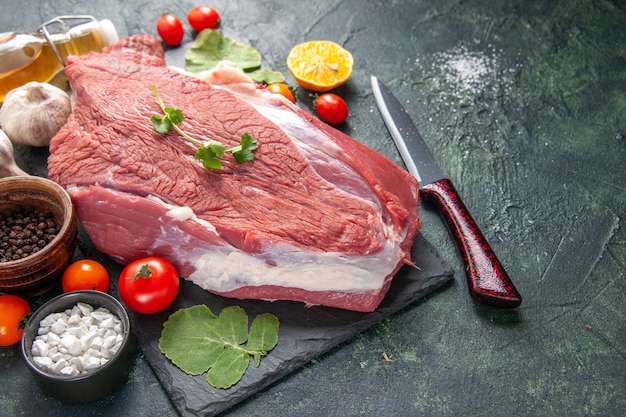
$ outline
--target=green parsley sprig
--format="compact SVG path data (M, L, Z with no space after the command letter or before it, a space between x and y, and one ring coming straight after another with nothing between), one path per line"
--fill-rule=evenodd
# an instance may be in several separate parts
M230 153L238 164L254 160L254 151L259 147L255 139L247 133L243 134L239 145L227 150L220 142L214 140L204 141L199 140L192 137L182 130L178 125L184 120L184 116L181 110L165 106L161 97L155 85L153 83L152 88L158 102L163 112L163 115L154 115L150 117L155 131L162 134L166 134L173 129L185 139L191 142L199 147L194 156L197 159L202 161L204 167L211 170L218 170L222 168L222 163L221 159L225 153Z

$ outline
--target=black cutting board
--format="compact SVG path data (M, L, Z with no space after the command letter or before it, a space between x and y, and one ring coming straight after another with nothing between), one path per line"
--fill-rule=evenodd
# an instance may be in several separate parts
M181 416L213 416L233 406L265 388L319 356L394 313L408 306L451 281L454 273L449 265L441 259L436 251L422 235L418 233L412 248L412 256L417 268L405 266L394 277L390 290L377 310L371 313L361 313L319 306L308 308L302 303L284 301L270 302L255 300L233 300L214 295L187 281L182 281L179 295L173 304L163 311L153 315L139 315L129 311L133 330L147 359L168 395ZM158 349L158 342L163 324L174 310L204 303L216 314L228 305L238 305L245 309L251 321L259 313L273 313L278 317L280 324L278 346L262 359L260 367L256 368L252 365L239 383L227 390L214 389L206 381L204 376L191 376L184 373L171 363ZM96 249L82 227L79 229L75 259L95 259L105 265L112 279L110 293L118 298L117 283L122 267ZM18 146L21 161L32 175L46 176L48 149ZM60 287L37 300L38 305L61 292Z
M302 303L284 301L236 300L228 299L208 293L192 283L186 281L182 283L180 293L173 305L162 312L152 315L132 315L140 346L174 405L182 416L213 416L231 407L289 374L319 356L392 314L406 307L452 280L453 272L424 237L418 233L412 251L417 268L404 266L394 278L390 290L377 310L369 314L317 306L308 308ZM188 375L171 363L158 349L158 342L163 325L171 313L181 308L189 307L198 304L205 304L216 314L229 305L240 305L248 314L250 321L257 315L265 312L276 314L280 323L278 345L262 359L259 368L255 368L252 363L240 382L228 390L215 389L208 384L204 375L196 376Z
M283 301L272 302L249 300L232 300L210 294L193 284L184 282L176 302L165 311L153 316L134 316L139 343L156 374L181 416L213 416L233 406L265 388L319 356L378 322L444 285L452 279L452 269L440 259L436 251L422 235L418 233L412 250L413 259L419 268L404 267L394 278L389 292L377 310L372 313L361 313L319 306L308 308L302 303ZM170 362L158 349L158 342L163 324L174 310L204 303L216 314L229 305L240 305L248 314L250 321L257 315L266 312L276 314L280 323L278 346L262 359L260 367L255 369L252 363L241 381L229 390L221 390L211 387L205 379L205 375L195 376L187 375ZM166 60L169 65L184 67L184 54L190 45L166 50Z

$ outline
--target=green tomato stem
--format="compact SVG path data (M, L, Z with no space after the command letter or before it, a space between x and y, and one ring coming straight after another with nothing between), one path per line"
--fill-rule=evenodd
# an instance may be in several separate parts
M152 272L148 264L147 263L142 265L141 266L139 270L138 270L136 274L132 275L130 278L134 279L141 278L148 279L152 276Z

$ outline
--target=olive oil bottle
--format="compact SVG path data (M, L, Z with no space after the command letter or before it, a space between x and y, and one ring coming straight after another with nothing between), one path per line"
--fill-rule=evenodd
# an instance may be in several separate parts
M93 51L99 51L118 40L117 30L109 19L98 21L93 16L60 16L41 25L35 33L21 32L9 32L0 34L0 104L4 99L6 93L30 81L50 82L62 88L62 75L68 55L83 55Z

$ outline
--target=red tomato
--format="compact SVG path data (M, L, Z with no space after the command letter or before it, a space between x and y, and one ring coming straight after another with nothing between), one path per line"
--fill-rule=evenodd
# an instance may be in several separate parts
M218 29L220 22L220 16L218 12L214 9L208 6L196 6L189 11L187 17L189 23L193 29L197 32L199 32L205 29Z
M19 296L5 294L0 296L0 346L10 346L18 343L21 339L23 332L23 328L32 310L28 302Z
M318 115L323 121L334 124L342 123L347 119L349 112L346 102L340 97L335 94L330 93L326 93L319 96L315 103L315 108Z
M184 29L182 23L178 17L170 13L164 13L159 18L157 22L157 31L164 43L170 46L177 46L181 44L184 34Z
M273 83L269 85L268 84L267 89L274 93L282 95L293 103L297 102L296 101L296 100L290 89L286 84L282 83Z
M118 289L123 302L132 310L144 314L151 314L163 310L173 302L178 293L180 285L179 275L173 265L163 258L155 257L149 257L137 260L127 265L121 274L118 283Z
M87 259L74 262L65 270L62 279L62 287L64 292L69 292L79 290L95 290L103 292L108 292L109 286L109 275L105 267L96 261Z

